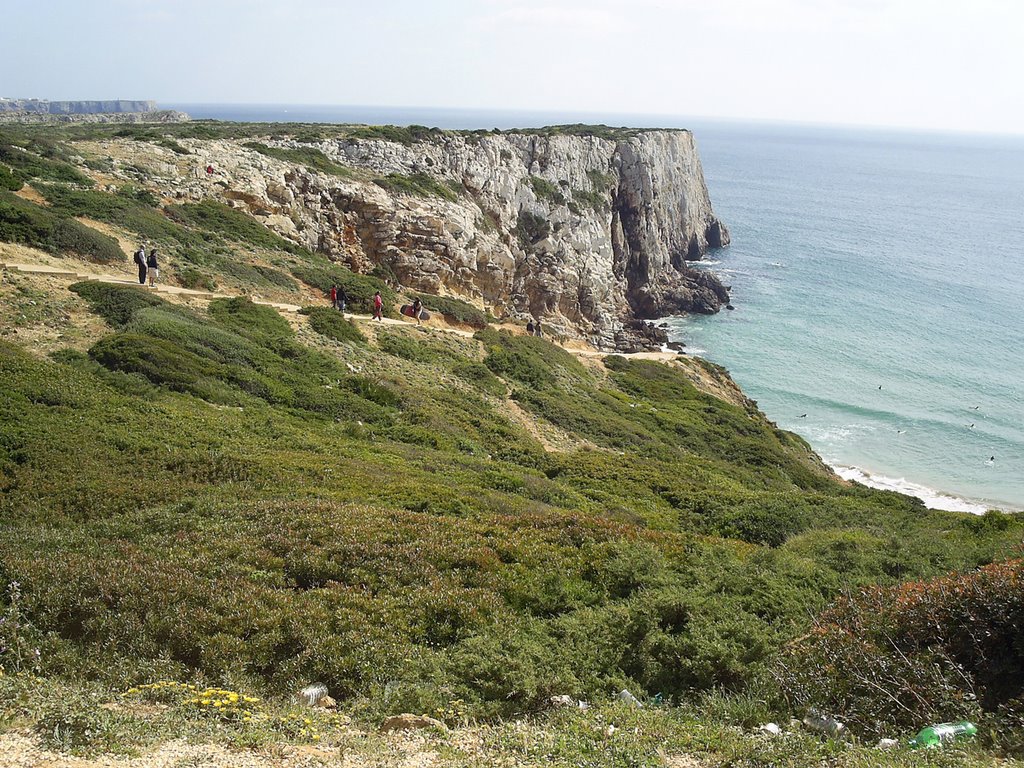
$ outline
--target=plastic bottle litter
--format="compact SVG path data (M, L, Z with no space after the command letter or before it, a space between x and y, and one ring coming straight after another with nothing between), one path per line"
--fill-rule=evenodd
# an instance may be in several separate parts
M962 721L961 722L936 724L922 729L910 743L913 748L937 748L958 741L973 737L977 732L977 728L972 722Z
M632 704L638 707L644 707L643 703L636 698L632 693L625 689L624 689L614 696L619 700L631 704Z
M328 694L328 690L325 684L321 683L315 683L305 687L298 693L298 697L301 703L310 707L315 707Z
M818 732L823 733L835 738L842 736L846 729L845 725L841 722L832 717L820 715L819 713L813 712L803 719L803 724L810 729Z

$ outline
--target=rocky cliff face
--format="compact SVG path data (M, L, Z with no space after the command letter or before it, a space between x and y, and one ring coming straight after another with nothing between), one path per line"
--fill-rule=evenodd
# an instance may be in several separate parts
M565 134L444 134L409 144L373 139L336 139L312 145L286 140L265 140L265 144L288 151L315 148L350 171L345 175L328 175L258 153L237 141L192 142L194 152L217 168L219 185L202 180L182 180L184 196L215 194L246 210L283 235L363 272L382 265L409 289L466 297L514 319L540 318L550 329L585 338L601 347L625 349L652 344L635 321L681 312L716 312L729 297L714 275L689 268L687 262L729 242L728 230L713 214L693 136L687 131L638 131L611 138Z
M51 114L80 114L153 112L158 109L155 101L126 100L86 101L54 101L35 99L0 99L0 112L21 112Z

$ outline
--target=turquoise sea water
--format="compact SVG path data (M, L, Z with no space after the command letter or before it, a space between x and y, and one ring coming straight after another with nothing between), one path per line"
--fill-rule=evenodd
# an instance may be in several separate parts
M237 105L170 105L200 117L243 120L424 124L452 128L524 127L573 122L694 129L715 211L732 230L733 243L699 268L715 270L732 288L734 312L670 320L671 333L697 352L729 368L738 383L779 426L802 434L821 455L850 478L919 495L931 505L977 512L989 506L1024 509L1024 158L1024 139L724 123L662 116L496 112L404 108Z
M989 505L1024 509L1024 172L1024 139L755 126L745 125L696 131L715 210L732 229L734 246L713 255L710 267L732 286L734 310L714 317L671 320L672 330L696 350L729 368L740 385L778 425L802 434L822 456L848 476L919 495L932 505L976 511Z

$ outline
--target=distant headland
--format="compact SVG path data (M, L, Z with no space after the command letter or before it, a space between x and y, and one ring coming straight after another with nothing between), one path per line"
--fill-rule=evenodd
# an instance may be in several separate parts
M0 97L0 123L55 123L80 122L125 123L148 122L162 123L183 122L191 119L186 113L173 110L160 110L156 102L151 100L97 100L53 101L42 99L16 99Z
M149 113L158 111L157 102L150 100L93 100L53 101L42 99L15 99L0 97L0 112L22 112L36 114L106 114L129 113Z

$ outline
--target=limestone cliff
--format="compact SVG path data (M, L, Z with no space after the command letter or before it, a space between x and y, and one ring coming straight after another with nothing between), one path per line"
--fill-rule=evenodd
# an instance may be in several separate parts
M217 172L213 183L204 178L180 178L180 196L217 195L253 214L281 234L362 272L381 266L409 289L460 296L487 305L497 314L524 321L531 316L566 335L581 336L602 347L627 348L651 344L638 320L682 312L715 312L729 299L726 290L711 273L691 269L686 262L728 243L728 231L712 211L694 139L689 131L622 131L608 137L549 131L542 133L436 133L426 140L406 142L347 137L310 144L282 138L259 140L279 155L317 149L341 167L333 175L263 154L240 141L191 141L199 167L212 163Z
M153 112L157 110L156 102L139 100L74 101L53 101L37 99L16 99L0 98L0 112L20 112L50 114L140 113Z

